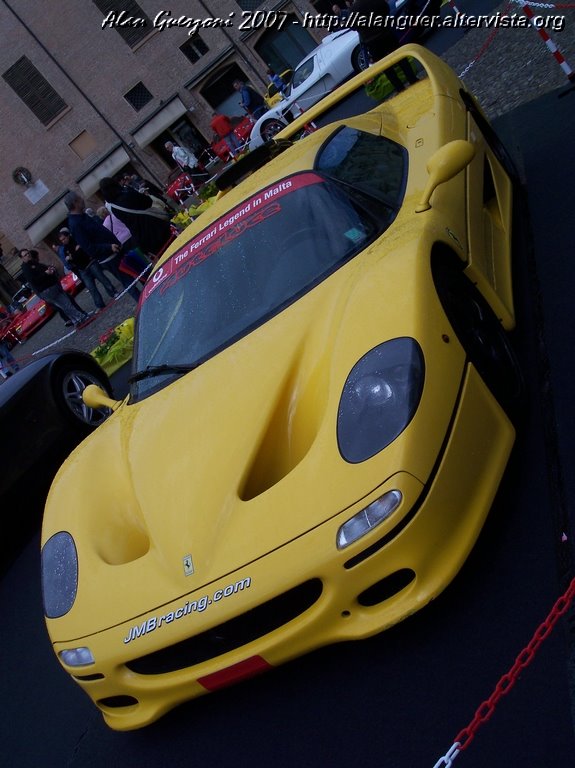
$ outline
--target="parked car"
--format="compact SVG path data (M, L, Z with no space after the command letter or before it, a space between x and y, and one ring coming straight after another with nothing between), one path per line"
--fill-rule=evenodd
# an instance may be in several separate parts
M25 307L25 303L31 296L33 292L26 283L12 296L9 306L10 311L16 312L17 311L22 311Z
M284 96L275 83L270 82L266 88L264 95L264 100L268 107L273 107L278 102L284 98ZM279 76L281 80L284 84L284 88L287 89L293 76L293 69L285 69Z
M20 305L21 309L13 314L11 322L2 332L2 338L6 340L11 347L17 343L25 341L44 325L56 312L53 306L47 303L35 294L31 293L27 299ZM63 289L71 296L76 296L83 287L83 283L74 272L69 272L62 277L60 281Z
M101 387L111 396L112 391L108 377L91 356L77 351L66 351L44 355L37 358L4 381L0 386L0 431L3 436L4 448L2 455L0 478L0 499L4 496L25 474L39 464L52 448L55 442L65 436L74 436L77 443L93 429L104 421L109 412L88 407L82 399L82 392L87 384L96 384Z
M318 46L311 51L295 68L286 96L256 120L251 131L249 145L251 151L272 137L293 119L332 91L335 87L355 73L367 67L368 63L360 43L358 33L352 30L341 30L327 35Z
M365 638L396 624L429 603L454 579L480 534L516 438L511 414L522 393L522 378L508 333L515 325L511 268L513 166L473 96L444 62L423 47L410 44L361 73L309 110L311 120L352 100L370 80L407 55L417 64L419 81L363 113L351 113L295 142L308 116L295 120L278 138L231 166L239 184L229 189L232 176L219 180L224 194L185 230L155 267L143 290L138 313L130 395L63 465L52 486L44 515L41 562L44 608L50 640L60 665L94 702L111 728L124 731L147 725L183 701L245 679L331 642ZM97 387L87 387L83 398L91 406L110 401Z
M350 29L341 29L329 35L295 67L286 97L270 106L269 110L257 120L251 133L249 147L251 151L271 138L291 121L328 94L337 86L354 74L367 68L370 64L365 49L361 46L357 32ZM400 0L390 3L390 15L404 18L392 30L401 45L423 39L434 29L432 25L410 26L409 21L423 15L434 16L440 13L440 0Z
M111 395L110 383L106 375L91 356L76 351L65 351L39 357L0 384L0 429L2 436L2 446L0 468L0 501L5 511L13 510L10 529L0 540L0 574L9 566L21 549L40 528L41 514L51 482L61 463L75 446L107 417L107 411L88 408L82 399L82 391L86 384L97 384Z

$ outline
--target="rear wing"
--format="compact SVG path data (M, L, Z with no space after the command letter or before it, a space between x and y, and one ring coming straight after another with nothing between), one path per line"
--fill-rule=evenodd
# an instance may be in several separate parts
M253 150L223 171L214 181L222 194L251 173L285 150L295 141L321 126L364 113L376 108L385 109L388 104L390 113L395 113L395 97L399 95L392 87L385 75L386 70L406 58L416 73L419 81L426 80L428 96L433 100L441 96L451 97L457 100L463 85L451 68L437 56L420 45L410 44L401 47L353 77L307 110L267 142ZM378 88L378 82L383 81L383 88ZM404 85L409 89L409 82Z
M273 138L275 139L293 139L312 128L319 121L324 124L353 115L353 106L348 108L354 97L360 93L368 93L375 91L370 87L387 70L402 60L407 58L415 68L419 79L428 78L434 96L442 95L458 98L459 91L462 87L462 83L453 71L444 61L424 47L416 44L408 44L397 49L390 54L353 77L307 110ZM390 87L384 97L386 103L399 94ZM366 111L365 102L358 107L356 114ZM372 98L371 104L372 108L378 105Z

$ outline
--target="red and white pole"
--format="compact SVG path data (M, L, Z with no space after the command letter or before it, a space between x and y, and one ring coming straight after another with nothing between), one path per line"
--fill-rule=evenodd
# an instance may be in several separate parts
M460 10L459 9L456 5L454 1L455 0L448 0L448 4L452 7L456 14L460 14Z
M521 5L523 12L527 17L533 27L538 33L545 43L547 47L561 67L570 82L575 82L575 74L556 44L543 28L540 28L535 25L533 21L535 15L529 5L522 1Z

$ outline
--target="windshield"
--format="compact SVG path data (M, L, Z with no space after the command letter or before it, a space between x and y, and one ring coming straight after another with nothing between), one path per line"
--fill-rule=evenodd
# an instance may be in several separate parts
M310 77L314 69L315 56L306 61L295 70L292 80L290 89L290 93L298 87Z
M144 288L138 321L131 398L138 399L152 393L248 333L301 296L361 250L390 224L397 212L403 192L403 156L400 148L396 160L400 167L392 174L396 179L394 194L386 190L387 199L379 199L327 174L311 171L294 174L260 191L211 224L178 251L153 274ZM351 150L346 140L347 150L341 148L325 164L334 175L346 176L337 162ZM377 136L379 142L392 143Z

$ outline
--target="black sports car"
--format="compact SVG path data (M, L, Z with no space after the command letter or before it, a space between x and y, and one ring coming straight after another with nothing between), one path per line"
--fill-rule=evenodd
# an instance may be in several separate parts
M91 431L107 417L108 411L90 409L82 400L82 392L88 384L100 384L110 395L112 391L108 376L90 355L77 351L64 351L39 357L0 384L0 501L5 510L11 509L17 513L11 517L17 529L11 537L3 536L2 559L6 553L13 550L15 541L21 541L23 532L29 533L35 521L28 520L28 509L35 505L25 503L32 493L38 494L41 503L56 470L68 453Z

